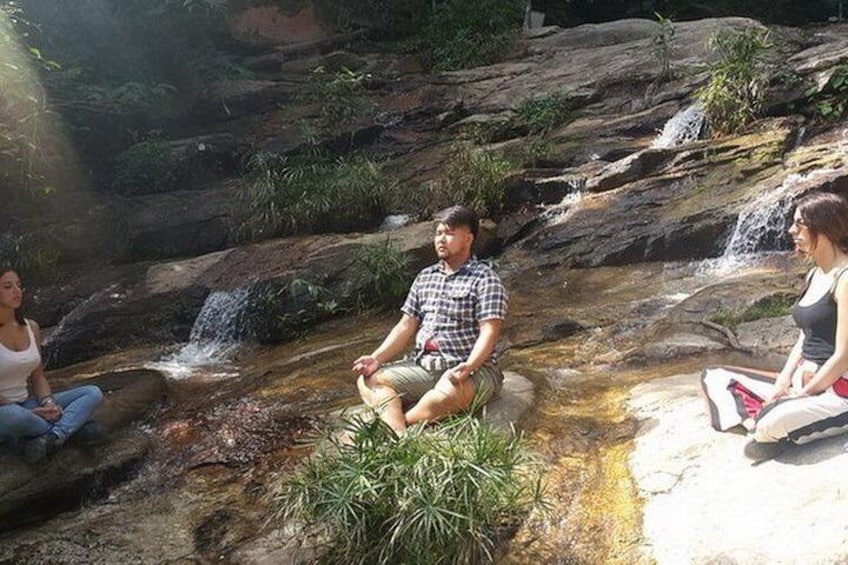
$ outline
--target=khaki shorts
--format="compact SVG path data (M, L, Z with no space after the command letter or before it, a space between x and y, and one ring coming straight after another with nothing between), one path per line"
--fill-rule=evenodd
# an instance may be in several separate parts
M416 402L435 386L439 379L444 373L443 369L429 371L413 361L400 361L383 366L379 372L382 378L388 377L392 384L392 388L401 396L404 404L411 404ZM470 379L475 384L475 403L479 406L484 405L500 392L503 382L503 375L501 370L496 364L486 363L471 375Z

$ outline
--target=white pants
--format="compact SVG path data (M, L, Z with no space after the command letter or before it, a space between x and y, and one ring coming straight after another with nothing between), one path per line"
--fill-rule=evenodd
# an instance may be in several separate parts
M701 378L702 386L708 402L712 426L717 430L726 431L753 418L753 438L760 442L775 442L785 439L800 444L835 435L848 431L848 399L835 393L832 387L817 395L781 399L757 410L754 406L757 400L761 403L774 392L774 380L762 375L735 368L711 367L704 370ZM792 390L800 390L803 385L803 373L817 370L817 365L804 360L792 376ZM739 390L740 384L748 393Z

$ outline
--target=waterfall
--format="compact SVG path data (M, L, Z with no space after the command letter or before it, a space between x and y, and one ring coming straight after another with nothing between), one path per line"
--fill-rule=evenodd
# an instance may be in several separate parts
M831 173L831 170L817 170L806 174L792 174L786 177L779 187L773 190L762 192L746 204L740 212L731 235L720 258L704 261L699 269L699 274L726 274L744 265L753 257L762 252L782 250L788 241L787 230L787 218L794 202L794 197L799 186L815 177Z
M191 372L192 368L226 363L229 357L240 345L244 340L250 337L245 329L245 318L250 288L244 287L226 291L214 291L206 299L193 325L188 342L180 351L163 359L157 366L164 369L173 375L180 376Z
M705 114L701 104L694 104L687 108L676 113L665 125L662 131L650 146L655 149L670 148L675 147L696 141L700 138L705 119Z

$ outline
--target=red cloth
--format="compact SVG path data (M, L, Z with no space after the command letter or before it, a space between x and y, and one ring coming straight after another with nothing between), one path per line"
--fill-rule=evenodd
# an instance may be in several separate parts
M750 418L755 418L762 409L765 401L759 397L738 382L732 382L730 386L733 391L741 398L746 412Z

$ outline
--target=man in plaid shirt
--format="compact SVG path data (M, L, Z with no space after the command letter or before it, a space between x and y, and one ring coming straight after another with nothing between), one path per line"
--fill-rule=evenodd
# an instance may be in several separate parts
M497 274L474 257L471 250L478 231L479 220L471 209L455 206L444 211L436 220L435 249L440 262L419 272L402 307L402 317L374 353L357 358L352 369L359 374L357 385L364 402L378 410L382 419L400 434L409 425L424 421L431 422L469 407L475 399L482 405L499 392L504 378L496 360L495 348L507 310L507 293ZM412 356L406 360L384 365L406 349L413 336L415 345Z

